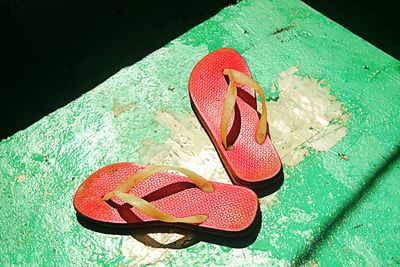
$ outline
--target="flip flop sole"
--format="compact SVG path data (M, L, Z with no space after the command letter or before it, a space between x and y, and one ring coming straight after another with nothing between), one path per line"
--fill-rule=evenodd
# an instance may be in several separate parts
M250 230L253 226L259 211L258 199L254 192L246 188L233 185L212 182L214 193L206 193L197 188L188 178L173 173L165 172L156 174L132 188L129 192L150 202L158 208L176 217L183 217L201 214L207 215L209 219L198 225L194 225L179 223L169 223L161 222L147 216L121 200L114 198L106 202L102 198L106 193L111 191L128 176L145 167L132 163L117 163L101 168L86 179L77 190L73 203L78 215L85 219L104 226L124 228L140 228L171 225L195 231L213 233L225 235L240 235Z

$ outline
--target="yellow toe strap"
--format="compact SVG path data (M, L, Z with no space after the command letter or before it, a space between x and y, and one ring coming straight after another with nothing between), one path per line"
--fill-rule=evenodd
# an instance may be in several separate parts
M221 136L223 145L224 145L225 149L229 150L233 147L227 144L227 136L229 124L233 112L237 97L237 90L236 83L246 85L254 89L259 94L261 101L262 107L262 111L259 123L257 128L256 135L256 140L258 144L262 144L265 140L267 133L268 129L267 124L267 113L264 94L262 89L258 83L253 79L243 73L233 69L224 69L223 74L229 76L229 84L227 92L225 96L222 115L220 129Z
M180 218L175 217L162 211L147 201L137 196L128 193L134 186L147 179L157 173L172 170L180 172L184 174L200 189L205 192L210 193L214 191L213 184L199 175L187 169L181 167L171 166L151 165L134 173L129 176L112 191L103 196L103 200L107 201L113 197L117 197L139 210L146 215L157 220L165 222L178 223L199 224L208 219L208 215L197 215Z

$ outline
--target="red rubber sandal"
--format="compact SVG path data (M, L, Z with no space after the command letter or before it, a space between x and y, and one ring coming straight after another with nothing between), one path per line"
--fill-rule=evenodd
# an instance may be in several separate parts
M192 71L189 81L189 92L192 106L196 115L211 139L229 175L234 183L254 189L268 187L279 184L279 188L283 182L282 164L278 154L271 141L268 130L266 106L263 91L256 81L252 79L249 69L245 61L238 52L230 48L222 48L209 54L199 61ZM257 102L255 92L260 96L262 108L261 115L257 110Z
M238 186L208 181L196 174L184 168L151 165L147 167L131 163L117 163L102 168L95 172L82 183L75 194L73 203L77 213L85 219L102 226L129 228L161 227L170 226L187 229L197 232L216 234L227 236L238 236L243 235L252 229L258 213L259 205L258 199L255 193L249 189ZM174 173L166 172L169 170L177 171L186 175L186 177Z

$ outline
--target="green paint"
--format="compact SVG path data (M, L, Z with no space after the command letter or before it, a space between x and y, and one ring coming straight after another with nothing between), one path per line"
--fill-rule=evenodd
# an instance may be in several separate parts
M400 131L398 101L400 97L400 63L299 1L279 0L243 0L235 6L231 6L131 67L123 69L105 82L65 107L45 117L27 129L16 134L0 143L0 191L2 195L0 209L5 221L0 227L0 265L17 265L114 266L118 264L140 264L142 259L129 257L123 249L133 238L96 233L83 228L77 223L72 205L72 199L76 189L85 178L100 167L113 162L128 161L141 162L140 151L144 140L152 139L161 144L168 138L169 131L159 124L154 116L156 110L185 114L192 113L187 93L187 82L191 70L198 60L210 51L225 46L235 47L245 57L255 77L267 91L280 72L292 66L299 66L301 75L327 80L331 87L331 93L340 100L352 115L348 125L348 135L329 152L311 155L294 168L286 168L287 178L275 201L268 206L262 206L263 226L257 239L249 248L235 249L202 242L183 250L169 250L158 265L231 265L244 266L285 265L303 260L323 265L395 265L399 262L398 241L400 237L400 226L398 219L400 212L399 171L400 165L398 157ZM114 99L126 104L135 102L135 106L115 118L113 110ZM348 156L347 161L339 157L338 152ZM389 162L387 169L379 169ZM338 216L344 220L335 221ZM368 192L362 190L367 185Z

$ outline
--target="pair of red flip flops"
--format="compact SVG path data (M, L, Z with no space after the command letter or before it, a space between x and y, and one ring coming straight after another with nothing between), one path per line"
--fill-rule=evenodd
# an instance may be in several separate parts
M189 92L193 109L213 142L228 173L235 185L211 182L188 170L180 167L152 166L145 167L134 163L118 163L101 168L85 180L77 190L73 203L78 214L85 219L104 226L132 228L174 224L175 227L189 228L196 231L226 235L240 235L249 230L255 221L259 209L258 198L254 191L271 187L283 178L281 161L269 137L264 96L261 88L252 78L246 62L238 52L229 48L222 48L209 54L199 61L192 71L189 81ZM261 115L257 110L256 92L260 95L262 106ZM168 172L169 170L178 171L186 176Z

